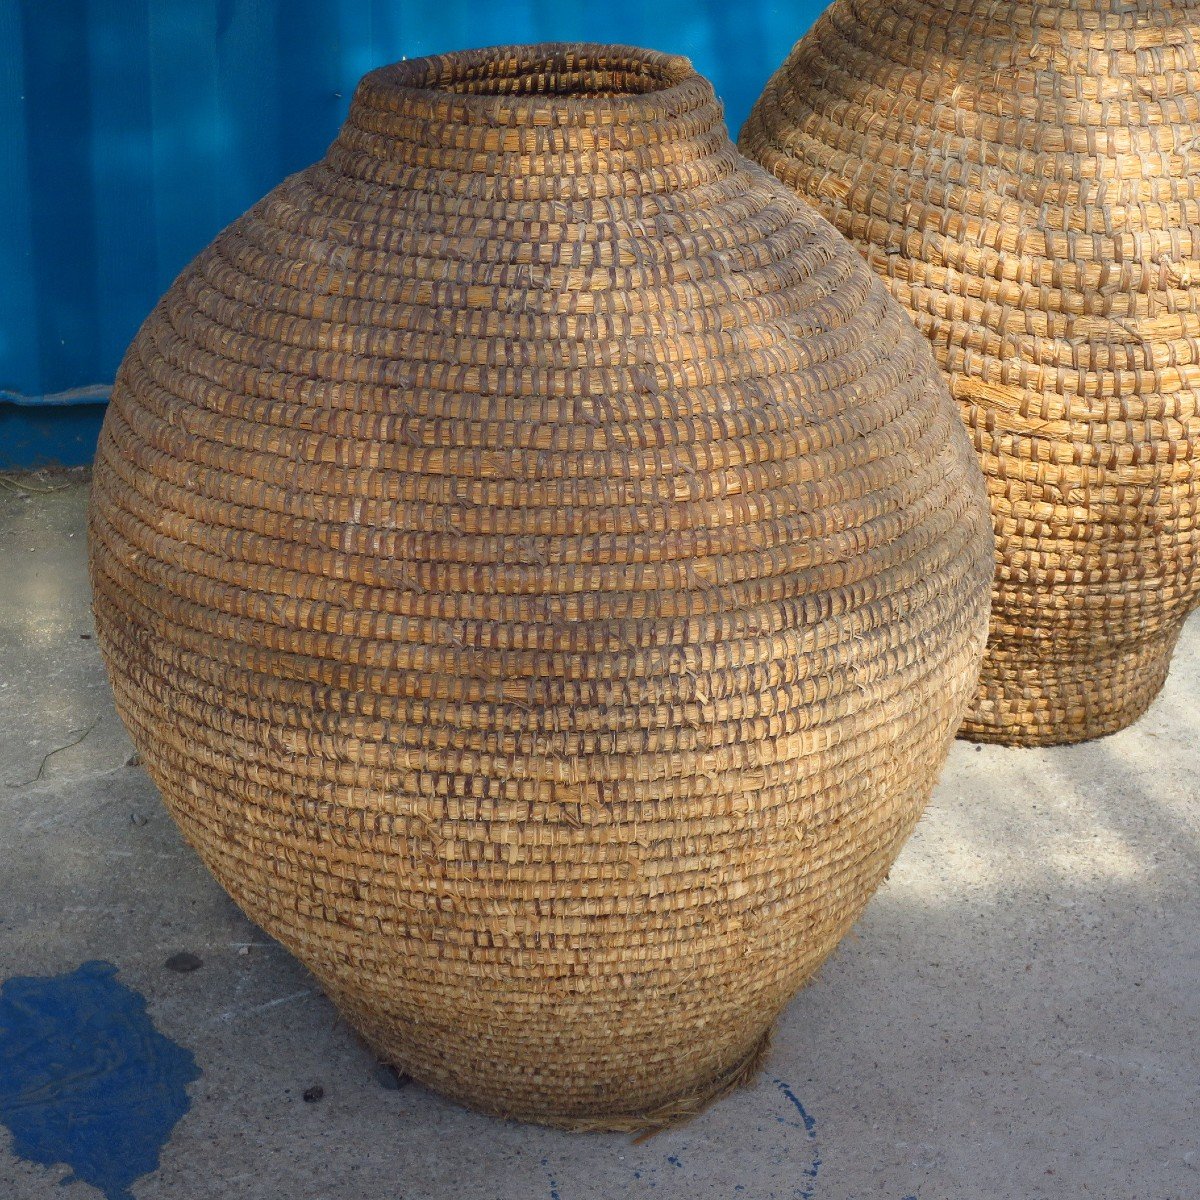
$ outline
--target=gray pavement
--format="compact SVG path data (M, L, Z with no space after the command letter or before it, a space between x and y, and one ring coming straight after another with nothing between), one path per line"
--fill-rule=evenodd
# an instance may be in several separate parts
M66 974L88 959L115 963L121 982L145 995L156 1027L193 1053L202 1072L156 1170L131 1185L136 1200L375 1200L612 1200L616 1198L790 1200L1192 1200L1200 1190L1200 619L1186 630L1165 692L1137 727L1091 745L1046 751L956 745L928 812L865 916L816 980L786 1009L762 1080L687 1125L635 1146L626 1136L566 1134L474 1116L414 1084L388 1089L374 1062L301 966L241 915L181 840L115 716L90 624L82 482L40 478L35 494L10 475L0 488L0 977ZM68 1169L20 1160L0 1125L0 1200L84 1200L100 1194L84 1182L58 1187ZM190 974L166 969L164 960L184 950L203 960ZM324 1089L320 1101L301 1099L314 1084Z

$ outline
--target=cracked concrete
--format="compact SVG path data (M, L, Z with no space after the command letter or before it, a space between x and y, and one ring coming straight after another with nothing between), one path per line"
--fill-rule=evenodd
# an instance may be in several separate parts
M122 982L144 993L157 1027L193 1052L203 1072L156 1172L132 1186L137 1200L352 1200L377 1194L416 1200L595 1200L619 1197L773 1200L1187 1200L1200 1195L1200 863L1200 620L1189 623L1163 695L1137 727L1092 745L1054 750L1011 750L958 743L926 817L854 933L784 1015L762 1080L685 1126L638 1146L621 1136L576 1136L474 1116L413 1084L395 1090L300 966L240 914L179 838L115 716L90 627L84 527L85 489L78 480L51 494L23 492L9 476L0 492L0 977L67 973L89 958L117 964ZM5 1200L83 1200L99 1194L81 1182L59 1189L65 1171L18 1160L0 1126L0 1196ZM181 950L200 956L202 968L180 975L163 964ZM313 1084L325 1089L320 1102L301 1100Z

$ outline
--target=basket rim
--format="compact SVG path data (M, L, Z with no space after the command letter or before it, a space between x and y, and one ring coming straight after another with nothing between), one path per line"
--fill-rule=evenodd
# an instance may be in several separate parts
M379 97L390 95L396 102L429 106L450 106L474 118L495 118L499 109L519 114L552 110L567 116L589 114L622 121L651 119L678 114L716 97L710 82L696 70L690 59L683 55L617 43L552 41L489 46L404 59L372 69L362 77L358 88ZM607 60L624 60L624 67L644 66L648 75L664 81L646 91L603 96L547 92L464 92L427 84L439 76L461 76L493 62L515 59L517 66L531 69L573 57L584 65L593 58L598 68Z

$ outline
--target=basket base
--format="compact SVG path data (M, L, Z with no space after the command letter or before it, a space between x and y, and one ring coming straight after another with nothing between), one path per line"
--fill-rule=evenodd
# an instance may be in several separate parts
M396 1053L396 1041L379 1037L377 1031L365 1027L343 1008L380 1060L409 1075L449 1099L475 1111L498 1117L577 1132L619 1132L633 1134L636 1143L693 1119L723 1097L754 1083L766 1062L774 1025L755 1038L749 1049L730 1066L686 1092L641 1111L585 1112L556 1111L554 1104L510 1096L507 1103L498 1102L493 1089L473 1087L449 1078L443 1071L430 1070L420 1055Z
M769 1051L772 1032L770 1028L755 1044L749 1052L731 1068L694 1093L676 1098L651 1111L640 1114L618 1114L610 1117L556 1118L531 1117L525 1119L574 1132L626 1132L634 1135L633 1142L640 1143L668 1129L685 1123L698 1116L719 1100L743 1087L752 1086L761 1071Z
M1045 746L1075 744L1121 731L1142 716L1164 685L1181 624L1130 646L1113 649L1098 648L1084 657L1052 660L1027 641L1000 646L989 643L976 696L957 735L962 739L1014 746Z

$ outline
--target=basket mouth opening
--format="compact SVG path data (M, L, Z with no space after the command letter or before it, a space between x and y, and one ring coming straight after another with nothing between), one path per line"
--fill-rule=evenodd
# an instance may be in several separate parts
M453 96L504 97L570 101L609 100L650 96L665 92L696 76L694 69L686 58L628 47L578 44L545 44L459 52L396 63L391 69L394 83L416 91Z

